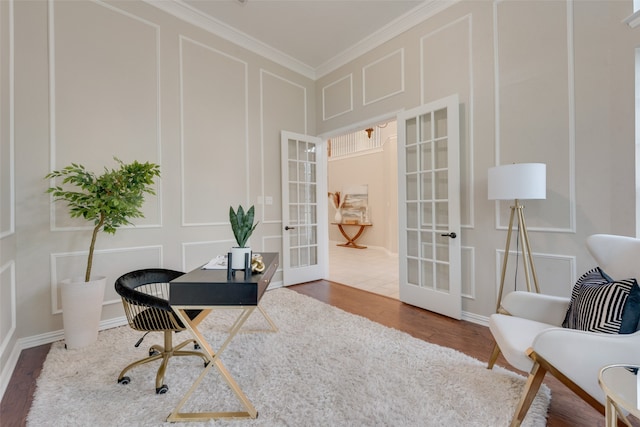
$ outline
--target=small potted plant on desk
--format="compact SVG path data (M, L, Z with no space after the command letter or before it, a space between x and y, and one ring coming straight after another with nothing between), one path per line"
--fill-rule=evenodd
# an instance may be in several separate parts
M123 225L131 224L130 219L144 216L140 209L143 205L145 193L155 194L152 187L155 178L160 176L159 166L150 162L124 164L121 160L114 158L120 167L116 169L105 168L104 173L99 176L89 171L82 165L74 163L60 170L56 170L46 175L45 179L63 178L61 185L53 185L46 191L53 196L54 201L67 201L70 217L75 218L83 218L93 224L93 229L84 277L71 278L62 281L61 292L65 346L69 348L78 348L86 346L97 340L106 276L91 276L94 252L97 235L101 231L115 235L117 228ZM76 187L76 191L62 187L68 184Z
M246 246L247 241L259 223L254 223L255 211L254 206L251 206L246 212L240 204L235 212L232 205L229 210L229 217L233 233L238 246L231 248L231 269L236 270L245 269L245 254L249 254L249 262L251 262L251 248Z

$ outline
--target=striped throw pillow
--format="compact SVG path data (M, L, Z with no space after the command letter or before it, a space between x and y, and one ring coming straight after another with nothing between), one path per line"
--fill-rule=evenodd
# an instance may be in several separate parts
M581 289L585 284L590 286L606 284L613 281L600 267L594 267L586 272L581 276L578 279L573 287L570 302L562 326L566 328L574 328L576 321L574 318L575 312L573 308L578 297Z
M612 281L603 280L605 276L598 277L591 269L592 273L590 279L581 281L580 286L576 282L568 311L563 326L570 328L593 332L618 334L622 323L622 313L633 286L637 286L635 279Z

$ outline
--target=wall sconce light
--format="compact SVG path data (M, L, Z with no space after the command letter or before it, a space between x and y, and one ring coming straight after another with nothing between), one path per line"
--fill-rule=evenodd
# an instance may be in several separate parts
M371 139L371 134L373 133L374 129L372 128L369 128L365 129L365 131L366 132L369 139Z

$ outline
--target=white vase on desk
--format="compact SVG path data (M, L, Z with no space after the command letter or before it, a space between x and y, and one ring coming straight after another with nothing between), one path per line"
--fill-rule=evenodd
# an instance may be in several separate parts
M342 221L342 215L340 209L337 209L334 218L334 222L339 223L343 222Z
M245 254L249 254L249 266L251 262L251 247L232 247L231 250L232 259L231 268L235 270L241 270L245 269Z

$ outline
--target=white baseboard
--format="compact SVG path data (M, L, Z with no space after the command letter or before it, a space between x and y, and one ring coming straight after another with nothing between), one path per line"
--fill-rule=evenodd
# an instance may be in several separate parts
M0 375L0 399L1 401L3 397L18 360L21 351L17 344L13 346L6 364L3 369Z
M463 311L462 316L462 320L464 320L487 327L488 327L489 323L489 319L487 316L483 316L473 313Z

